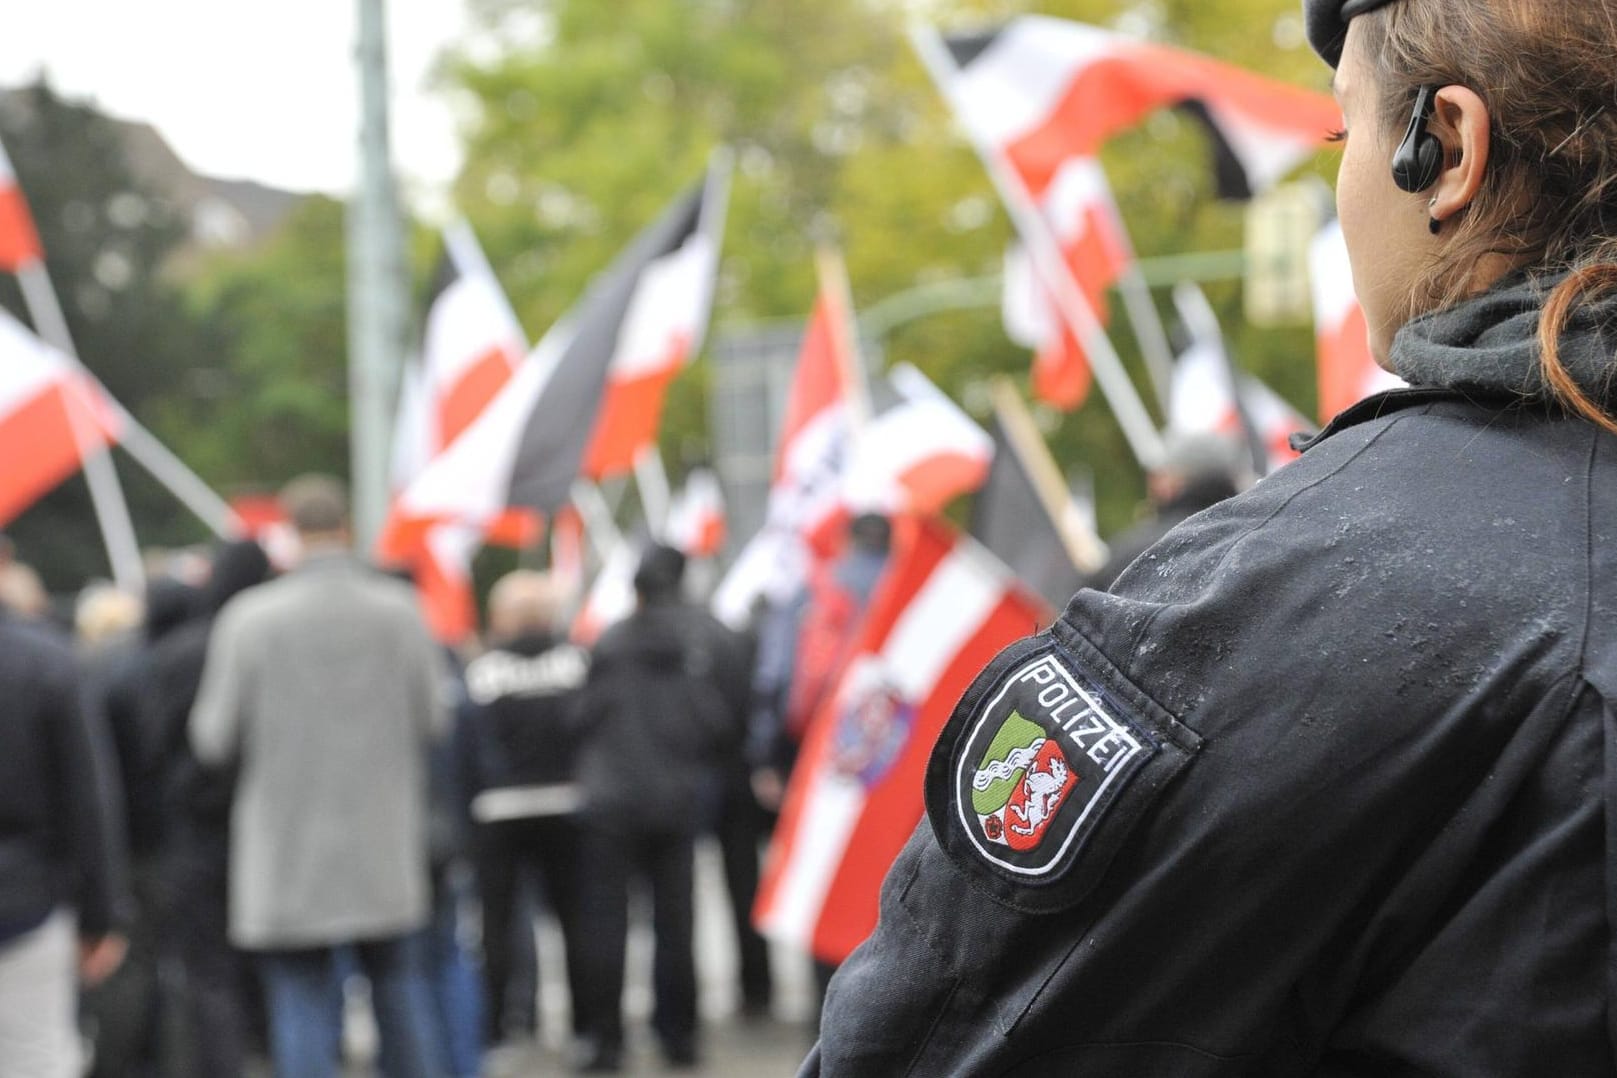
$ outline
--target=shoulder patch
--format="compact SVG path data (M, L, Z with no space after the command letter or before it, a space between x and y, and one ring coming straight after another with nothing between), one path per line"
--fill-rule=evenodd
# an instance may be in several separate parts
M1136 690L1079 637L1083 658L1047 636L1014 644L992 662L966 692L940 738L927 772L927 803L934 830L945 850L996 898L1027 910L1067 908L1086 895L1153 794L1199 748L1200 740Z

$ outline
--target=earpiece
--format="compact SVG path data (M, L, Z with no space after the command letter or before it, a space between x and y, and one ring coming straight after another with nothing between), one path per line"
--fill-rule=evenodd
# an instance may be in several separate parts
M1408 128L1393 156L1391 166L1393 178L1398 187L1407 192L1421 192L1437 181L1443 162L1443 148L1440 140L1427 130L1427 124L1434 112L1436 87L1422 86L1418 90Z

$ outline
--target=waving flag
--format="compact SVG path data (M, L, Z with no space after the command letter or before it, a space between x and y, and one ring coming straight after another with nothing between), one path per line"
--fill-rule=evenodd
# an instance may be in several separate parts
M667 527L669 544L681 550L690 558L713 558L722 550L726 533L725 506L722 488L717 474L711 467L701 466L691 469L670 509Z
M1074 157L1065 163L1041 204L1042 214L1075 281L1102 325L1108 320L1105 292L1126 270L1134 257L1122 221L1099 163L1090 157ZM1047 288L1040 284L1031 259L1020 244L1007 251L1004 279L1004 314L1007 333L1015 342L1034 349L1033 388L1039 398L1068 411L1079 406L1086 398L1091 379L1088 362L1077 339L1064 324Z
M986 432L916 368L908 364L897 364L884 379L890 401L878 408L868 425L858 433L846 469L842 497L849 512L876 511L892 515L906 513L925 515L938 514L954 497L977 489L986 477L993 451L992 441Z
M510 379L527 350L525 338L505 296L467 224L459 222L444 230L444 248L424 322L420 362L407 369L394 433L393 466L395 491L403 491L478 417ZM426 619L438 640L456 644L474 631L476 611L472 593L471 559L482 542L485 527L505 533L532 532L512 515L481 525L450 522L427 529L408 557Z
M552 513L568 501L572 484L586 469L586 453L594 446L612 447L613 461L619 449L651 437L644 405L654 396L659 410L665 376L652 394L643 373L652 368L669 375L665 357L693 355L705 325L717 255L724 177L716 167L704 183L683 194L593 283L578 306L554 325L489 404L396 500L381 544L393 557L408 553L434 524L456 522L488 526L512 506Z
M1101 293L1125 271L1133 257L1095 157L1106 140L1162 107L1177 107L1206 129L1212 141L1219 192L1226 197L1244 197L1271 184L1320 145L1323 136L1340 118L1331 98L1267 79L1197 54L1137 40L1092 26L1041 16L1023 16L990 33L948 38L947 47L954 64L950 96L975 141L1003 160L1023 191L1006 194L1030 200L1097 321L1107 318ZM1090 383L1087 358L1017 252L1006 274L1007 329L1012 338L1035 348L1034 389L1041 398L1066 410L1081 404Z
M528 350L527 342L507 299L467 223L459 221L444 230L444 248L423 331L420 393L424 396L424 438L429 459L450 444L472 423L509 379Z
M118 441L122 428L119 408L80 367L65 355L45 344L14 318L0 310L0 463L0 525L10 521L45 493L81 467L84 455Z
M0 146L0 269L13 273L24 265L42 260L43 250L28 205L3 146Z
M1333 220L1318 232L1309 249L1309 267L1316 323L1320 417L1323 422L1360 400L1376 392L1406 385L1402 379L1377 365L1370 350L1364 313L1356 298L1345 244L1339 222Z
M1021 589L1008 570L978 545L937 522L912 518L901 521L891 566L873 599L863 626L862 639L837 688L810 726L770 849L753 917L763 933L806 949L823 961L841 962L876 924L880 882L923 813L922 779L933 742L969 681L1002 647L1049 620L1043 604Z

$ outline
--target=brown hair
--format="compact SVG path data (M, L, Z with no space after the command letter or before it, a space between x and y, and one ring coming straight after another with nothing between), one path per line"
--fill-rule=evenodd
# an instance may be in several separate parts
M1490 114L1490 153L1483 183L1466 212L1453 221L1449 241L1427 276L1425 300L1434 306L1450 306L1468 293L1471 269L1482 255L1503 254L1516 264L1547 274L1565 273L1544 306L1538 332L1540 366L1553 393L1569 409L1617 434L1617 422L1570 376L1559 356L1559 341L1580 302L1617 290L1617 63L1617 11L1608 0L1404 0L1361 15L1359 42L1381 88L1381 126L1397 138L1419 86L1460 84L1481 96Z

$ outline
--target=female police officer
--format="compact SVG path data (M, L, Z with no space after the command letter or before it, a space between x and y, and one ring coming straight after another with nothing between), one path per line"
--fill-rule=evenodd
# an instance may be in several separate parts
M808 1075L1605 1075L1615 1073L1611 861L1617 758L1617 56L1617 0L1306 0L1309 40L1333 66L1346 129L1337 200L1374 351L1415 387L1374 398L1339 416L1296 462L1247 493L1188 521L1133 564L1109 594L1081 591L1051 631L1009 647L969 687L935 748L926 781L927 816L885 882L879 928L833 981Z

